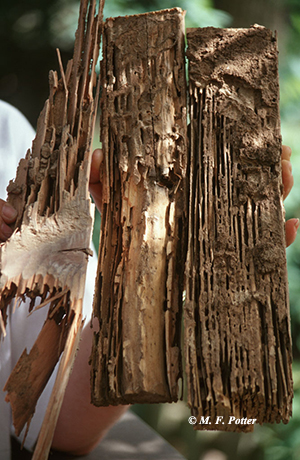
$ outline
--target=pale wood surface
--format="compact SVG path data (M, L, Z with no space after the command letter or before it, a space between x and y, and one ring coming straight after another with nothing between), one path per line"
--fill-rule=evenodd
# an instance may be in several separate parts
M181 376L180 340L184 255L184 189L186 162L186 95L184 53L184 15L180 8L127 17L111 18L106 21L103 38L104 59L102 65L101 133L104 157L103 192L103 207L96 294L93 314L99 319L100 329L95 338L92 357L92 400L95 405L142 402L164 402L178 399L178 380Z

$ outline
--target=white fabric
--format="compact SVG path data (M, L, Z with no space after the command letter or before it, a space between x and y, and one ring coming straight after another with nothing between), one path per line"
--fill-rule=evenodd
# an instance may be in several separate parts
M0 342L0 460L10 460L11 413L9 404L5 402L5 394L2 390L14 366L25 348L29 352L46 318L47 312L47 307L37 311L28 317L28 305L22 303L13 314L10 308L7 330L7 336ZM19 111L3 101L0 101L0 198L6 199L6 188L10 180L14 178L19 160L24 157L35 135L33 128ZM56 376L56 372L54 372L38 402L34 416L31 422L25 445L26 449L32 449L37 439L38 434ZM94 285L97 261L95 255L89 260L83 310L84 316L89 320L91 316ZM22 432L19 440L23 439Z

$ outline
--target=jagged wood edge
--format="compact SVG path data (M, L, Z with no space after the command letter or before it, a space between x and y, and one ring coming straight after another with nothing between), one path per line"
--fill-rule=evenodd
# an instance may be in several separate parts
M60 366L34 455L35 459L47 458L64 392L75 355L81 329L83 324L81 311L83 292L75 298L70 300L68 291L62 298L64 306L71 301L71 306L67 312L68 320L72 316L70 329L65 347L65 351ZM89 130L86 141L82 136L78 136L79 147L85 148L84 154L78 173L78 188L75 192L75 201L83 198L90 208L87 185L88 181L91 157L91 142L93 134L95 115L99 93L99 81L98 86L95 106L93 107L93 94L95 68L100 42L102 21L104 1L100 2L98 17L91 27L92 20L95 16L96 0L92 1L90 6L89 19L89 40L85 40L85 67L93 58L91 79L88 83L88 69L86 68L84 76L86 80L81 91L82 99L80 103L82 109L83 96L89 97L92 102L89 121L92 129ZM10 202L15 202L18 210L18 225L29 222L31 217L26 212L30 206L33 216L37 215L40 202L44 196L38 195L38 201L32 206L30 195L25 209L26 183L30 160L35 164L35 158L40 156L47 131L45 122L49 113L49 104L59 86L58 80L55 72L50 73L50 97L46 104L39 120L36 138L33 144L32 155L28 152L25 159L20 161L16 181L10 183L8 189ZM34 276L27 280L23 280L21 275L13 280L7 280L11 289L8 296L3 300L3 293L7 294L9 289L6 282L1 284L1 307L6 315L5 307L14 295L21 297L25 294L31 294L33 298L40 294L42 298L46 296L42 276ZM87 10L88 1L84 0L81 4L79 26L76 36L75 51L79 41L85 38L80 31L84 30L85 15ZM62 77L65 94L60 94L64 108L63 112L64 116L62 125L65 129L66 119L67 98L66 77L62 72ZM60 179L57 184L61 203L66 198L70 200L66 195L63 188L65 180ZM48 277L52 290L48 288L53 295L55 285L54 280ZM68 64L66 73L70 78L72 62ZM82 59L80 50L77 55L78 68ZM7 244L14 240L20 232L17 230ZM1 260L6 248L6 244L1 246ZM68 136L68 130L62 130L62 137ZM74 184L68 183L70 190L74 192ZM2 322L2 331L4 332L6 316ZM75 98L77 94L77 88L75 84L73 88ZM81 123L78 122L78 133L80 134ZM88 248L80 248L80 251L88 252ZM91 218L89 231L91 235L92 223ZM68 171L75 173L75 164L72 169ZM72 78L77 79L75 71ZM84 255L87 260L87 254Z
M35 460L46 459L49 451L59 413L62 403L64 394L75 357L80 337L79 333L83 325L81 321L81 315L78 316L78 321L73 323L74 327L70 330L68 340L66 344L64 355L59 368L57 377L49 402L33 458ZM99 51L102 32L104 0L100 0L96 32L98 35L93 47L93 64L92 75L95 74L95 67ZM95 102L95 112L97 110L100 87L100 77L98 80ZM91 98L93 93L93 84L91 80L86 90ZM88 76L88 63L85 62L85 82ZM95 37L95 30L90 30L89 38ZM89 141L91 143L92 141L94 129L94 124ZM89 169L88 167L87 181L89 176ZM87 53L85 53L86 59L88 59ZM95 124L96 113L95 113L94 122ZM90 19L89 24L93 22ZM92 159L90 155L89 162ZM48 426L52 427L51 431ZM91 152L91 144L90 147L90 154Z

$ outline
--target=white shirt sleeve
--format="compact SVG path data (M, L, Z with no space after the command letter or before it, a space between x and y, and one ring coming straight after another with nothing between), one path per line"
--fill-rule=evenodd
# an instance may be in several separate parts
M15 108L5 102L0 100L0 160L1 164L0 171L0 198L6 199L6 188L8 185L10 180L15 178L16 170L19 160L25 156L28 149L31 148L32 141L35 136L35 131L23 115Z
M35 133L32 127L22 114L16 109L7 103L0 100L0 198L6 199L6 188L10 180L14 178L19 160L24 157L33 140ZM11 372L13 364L12 356L14 348L11 338L10 328L10 322L8 319L7 330L7 336L0 341L0 457L4 459L10 458L10 440L11 418L10 406L5 401L5 395L2 390Z

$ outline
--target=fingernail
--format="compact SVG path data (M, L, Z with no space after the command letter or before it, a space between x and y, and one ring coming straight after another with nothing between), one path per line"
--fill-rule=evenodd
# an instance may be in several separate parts
M11 206L7 204L5 204L2 209L2 213L3 217L9 220L14 220L17 216L17 211Z
M296 219L294 226L297 231L299 229L300 221L299 219Z
M13 231L9 226L4 223L2 223L1 227L1 231L4 237L8 238L12 235Z

